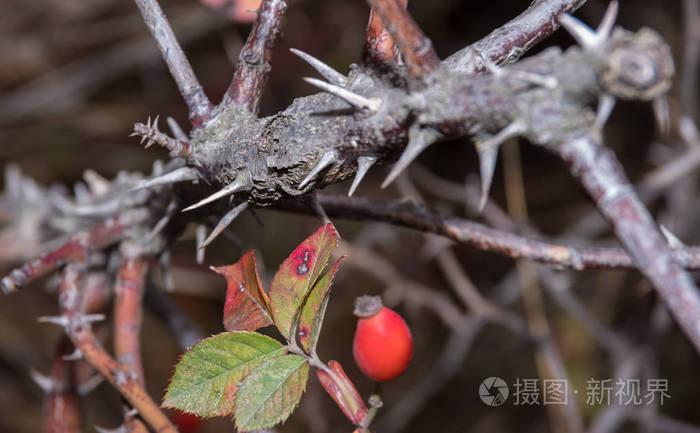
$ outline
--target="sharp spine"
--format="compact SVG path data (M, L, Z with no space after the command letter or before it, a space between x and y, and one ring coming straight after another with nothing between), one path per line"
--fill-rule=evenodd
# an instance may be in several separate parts
M32 380L47 394L55 391L57 387L55 381L49 376L43 374L32 368L29 369L29 374Z
M498 153L500 146L503 142L524 132L526 128L524 124L518 121L514 121L496 134L484 141L480 142L476 145L480 168L481 188L481 193L478 211L482 212L488 199L489 192L492 184Z
M230 184L215 193L196 203L182 210L184 212L196 209L216 200L243 190L250 185L250 176L241 171L234 181Z
M229 211L224 215L216 226L209 235L198 248L200 249L205 248L219 236L223 230L227 228L235 218L249 206L247 202L243 202L235 207Z
M668 229L664 225L660 225L660 229L662 233L666 239L669 246L672 250L677 251L685 249L685 244Z
M612 0L609 5L605 13L603 18L596 31L596 33L601 42L603 42L609 38L611 34L617 17L619 6L619 0Z
M295 48L291 48L290 51L304 60L318 72L322 76L332 84L343 87L347 86L347 78L342 74L320 60L314 57L309 54Z
M64 327L67 327L69 323L69 319L65 316L42 316L37 318L37 321L41 323L49 323Z
M613 0L609 5L603 18L596 31L594 31L589 27L571 15L567 14L561 14L558 18L560 24L574 37L581 47L588 51L596 51L608 40L614 26L619 6L618 0Z
M399 159L393 167L389 174L380 187L385 189L423 150L439 139L440 134L432 128L422 128L418 125L414 125L409 130L409 140L407 145Z
M302 189L321 172L325 168L338 160L338 156L336 150L332 150L324 153L319 160L317 164L308 174L302 181L297 188Z
M670 117L668 101L666 96L662 95L654 99L652 107L654 113L655 119L662 135L667 135L670 128Z
M189 141L187 136L175 120L171 117L167 117L166 120L169 127L175 138L182 141L187 142Z
M113 429L106 428L98 426L94 426L94 429L99 433L128 433L128 428L124 425L122 425L118 427Z
M205 254L205 250L202 246L206 236L206 227L202 224L197 226L195 235L196 237L196 247L195 251L196 255L196 260L197 264L201 264L204 262Z
M104 381L104 377L100 374L95 374L77 386L77 391L79 395L84 396L91 392L95 389Z
M615 97L609 94L605 93L599 97L595 120L592 128L595 133L602 136L602 131L604 126L608 120L614 108L616 101Z
M504 69L496 64L489 56L483 54L483 52L475 48L474 50L478 56L482 59L487 70L493 75L497 78L502 78L505 74Z
M193 181L198 179L198 173L196 169L189 167L181 167L172 171L157 177L143 180L131 189L133 191L141 189L148 188L155 186L175 183L187 181Z
M69 354L65 355L63 355L62 359L68 361L72 361L79 360L83 359L83 353L80 349L76 348L75 348L73 352Z
M357 159L358 167L357 171L350 188L348 192L348 197L352 196L356 189L371 167L376 162L376 158L371 156L361 156Z
M381 98L363 96L350 91L342 87L313 78L305 77L303 80L310 84L336 96L342 99L356 109L372 113L376 113L381 108L382 104Z

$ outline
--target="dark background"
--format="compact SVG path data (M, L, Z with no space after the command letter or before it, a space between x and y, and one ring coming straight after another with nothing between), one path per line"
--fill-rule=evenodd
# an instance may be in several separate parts
M134 123L155 115L171 116L186 126L186 109L132 1L39 0L35 1L5 0L0 3L0 166L13 162L41 184L74 184L88 167L110 179L120 171L149 171L153 160L168 157L162 149L143 150L137 139L128 137ZM350 353L355 320L351 314L352 299L361 294L385 294L406 318L414 334L416 355L406 374L383 387L386 406L378 417L379 431L393 431L401 423L406 431L477 432L552 431L544 406L515 407L512 398L499 408L486 407L478 398L478 385L486 376L501 376L511 385L519 378L538 378L532 346L502 327L487 324L480 331L457 371L430 399L399 421L386 417L400 400L411 399L442 353L450 332L434 313L400 294L401 284L384 293L387 283L350 256L336 279L319 351L323 360L338 359L366 397L372 387L355 366ZM660 410L664 414L697 426L700 370L697 353L674 325L651 338L650 322L657 300L648 283L636 272L589 270L572 275L572 289L602 323L652 352L647 374L668 380L671 397ZM222 332L221 315L225 281L208 270L208 266L234 263L245 249L256 248L267 282L285 256L320 224L316 218L260 210L263 226L247 213L232 228L242 245L220 239L208 250L205 265L195 265L192 229L187 231L173 251L176 287L172 296L207 335ZM287 49L297 47L346 72L349 64L358 61L369 7L361 0L291 0L282 39L274 52L272 73L261 105L263 117L284 108L295 98L315 92L300 78L316 74ZM56 314L56 296L39 281L20 293L0 298L0 432L37 432L42 426L42 391L28 379L28 367L47 373L61 330L35 321L38 316ZM175 30L210 99L217 102L229 83L238 49L246 37L250 25L222 19L223 14L192 0L160 2L173 22L189 21ZM529 222L546 235L558 236L592 206L557 158L523 142L521 148ZM481 37L521 12L530 3L524 0L414 1L408 7L443 58ZM619 102L605 132L608 144L615 149L633 182L672 156L682 154L689 145L678 139L679 85L670 94L672 128L668 137L658 137L649 105ZM426 253L425 235L388 226L337 220L343 241L360 249L371 249L401 276L458 301L441 271ZM588 378L616 378L612 359L572 317L544 297L554 342L560 351L585 420L590 421L605 408L586 404L585 389ZM633 30L648 26L658 30L671 45L678 65L682 62L683 31L680 1L623 1L618 24ZM149 392L159 400L180 353L171 335L156 317L146 312L143 328L144 363ZM678 180L682 186L649 205L686 243L698 242L697 177L693 174ZM280 431L351 431L351 426L312 376L300 407ZM457 185L473 179L478 170L475 150L467 140L434 145L419 158L421 165ZM492 297L498 282L515 265L510 259L464 246L454 248L465 269L485 297ZM116 427L121 418L118 394L105 383L84 399L85 431L92 431L93 425ZM387 169L374 169L356 194L380 198L396 198L407 193L394 188L378 189ZM433 208L464 216L464 207L424 190L425 201ZM607 3L591 0L577 14L585 23L598 24ZM505 204L502 166L499 162L491 196L496 203ZM234 423L228 419L206 420L200 431L231 431ZM561 30L537 47L533 53L551 45L568 46L573 40ZM644 426L628 420L620 431L642 431ZM327 189L344 195L348 182ZM508 308L523 316L520 300ZM588 244L592 239L570 239L567 243ZM17 262L3 263L3 272Z

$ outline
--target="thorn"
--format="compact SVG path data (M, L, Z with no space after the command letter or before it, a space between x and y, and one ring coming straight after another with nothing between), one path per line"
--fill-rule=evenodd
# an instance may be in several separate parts
M171 131L176 139L186 142L190 141L187 136L175 120L171 117L166 117L166 121Z
M290 48L291 52L300 57L316 70L323 77L332 84L343 87L347 86L347 78L342 74L320 60L300 50L294 48Z
M697 147L700 142L700 133L697 128L694 121L690 117L686 116L682 116L679 121L679 132L681 136L686 143Z
M88 169L83 172L83 177L90 190L92 194L98 196L102 196L106 194L111 188L111 183L106 179L100 175L94 170Z
M43 374L32 368L29 369L29 374L32 380L46 393L50 393L55 391L56 385L53 379L49 376Z
M113 429L104 428L99 426L94 426L95 430L99 433L128 433L128 430L125 425L122 425L118 427Z
M376 113L381 108L382 104L381 98L373 97L368 98L350 91L338 86L313 78L305 77L304 81L342 99L356 109Z
M558 18L559 23L571 34L581 47L588 50L592 50L598 47L597 35L592 29L573 16L568 14L560 14Z
M592 128L595 133L599 135L602 135L603 128L607 121L614 108L616 101L615 97L609 94L605 93L600 95L596 112L596 116Z
M409 130L409 139L407 145L399 159L393 167L389 174L382 184L380 188L386 188L421 152L437 140L441 136L438 132L431 128L422 128L417 125L413 125Z
M175 183L187 181L195 181L198 177L198 173L196 169L189 167L181 167L172 171L157 177L140 181L137 185L130 189L133 191L146 188L148 188L155 186Z
M502 78L505 74L504 69L496 64L490 57L483 54L483 52L475 48L473 48L476 53L482 60L487 70L493 75L497 78Z
M550 90L555 89L558 85L558 81L555 77L547 75L538 74L525 71L518 71L517 75L528 82L538 86L540 86Z
M202 244L198 246L198 249L202 249L207 247L211 242L215 240L222 231L227 228L236 217L248 207L248 202L243 202L232 209L224 215L216 226L207 238Z
M104 380L104 377L100 374L95 374L77 386L77 391L79 395L84 396L88 394L98 387Z
M509 125L483 142L477 142L476 147L479 160L481 184L481 193L478 211L482 212L488 199L489 192L491 187L499 149L501 144L507 140L524 132L526 128L524 124L515 120Z
M588 51L596 51L603 43L607 41L613 28L617 15L619 5L617 0L612 0L597 30L595 31L571 15L567 14L562 14L558 16L559 23L574 37L581 47Z
M358 186L371 167L376 161L376 158L371 156L361 156L357 159L358 167L357 171L350 188L348 192L348 197L351 197Z
M663 95L654 99L652 107L657 125L662 135L667 135L670 128L670 113L667 96Z
M609 38L615 23L617 16L619 8L619 4L618 0L612 0L609 5L605 13L603 18L596 31L596 33L601 42L603 42Z
M480 197L478 208L478 213L482 212L487 202L492 182L498 155L499 145L486 145L482 144L477 144L477 152L479 161L481 182Z
M38 318L37 317L37 321L41 323L49 323L57 325L64 327L67 327L69 323L69 319L65 316L43 316Z
M196 260L197 264L201 264L204 262L205 254L205 248L202 247L206 234L206 227L202 224L197 226L195 234L196 238Z
M98 322L105 320L105 315L103 314L87 314L89 315L84 315L80 316L81 321L84 323L88 324Z
M68 361L72 361L81 360L83 357L83 353L80 349L76 348L75 348L73 352L70 354L64 355L63 354L62 359Z
M666 239L671 249L672 250L676 251L685 249L685 244L668 229L663 225L659 225L662 233Z
M308 174L302 181L297 188L301 189L313 179L325 168L331 164L338 160L338 154L333 150L324 153L321 157L317 164Z
M250 183L250 175L246 172L240 172L232 183L195 204L183 209L182 212L193 210L214 201L245 189Z
M170 271L170 254L168 250L166 250L159 256L158 260L161 271L162 278L164 287L167 291L172 292L175 287L174 280L171 272Z
M177 206L177 202L173 199L168 205L165 211L163 216L158 220L149 234L147 235L146 242L149 243L164 229L170 220L175 211Z

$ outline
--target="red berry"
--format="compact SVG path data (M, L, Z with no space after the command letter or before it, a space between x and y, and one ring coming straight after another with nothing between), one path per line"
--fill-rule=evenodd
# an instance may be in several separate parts
M173 417L173 421L176 425L179 431L183 433L194 433L198 430L201 423L200 418L195 415L190 413L180 412L176 412Z
M358 366L365 375L374 381L381 382L390 381L403 373L412 357L413 349L412 337L409 329L402 317L394 311L383 306L379 297L362 296L355 301L355 313L359 318L353 342L353 355Z

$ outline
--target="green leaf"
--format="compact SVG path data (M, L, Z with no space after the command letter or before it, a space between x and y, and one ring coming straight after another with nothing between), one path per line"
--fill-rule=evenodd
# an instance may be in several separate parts
M216 335L203 340L184 354L178 363L164 399L163 406L178 409L204 417L213 416L221 416L233 413L236 390L241 380L255 367L272 358L282 356L285 349L279 342L269 337L253 332L231 332Z
M225 277L227 281L227 291L223 319L224 328L229 331L253 331L273 323L268 308L269 300L260 283L256 267L255 255L253 251L247 251L238 262L232 265L219 267L211 267L211 269Z
M325 267L336 244L339 235L331 223L321 227L317 231L298 246L286 260L282 263L271 284L270 293L270 305L275 324L281 333L291 340L290 332L295 315L307 292L314 284Z
M286 355L269 360L254 369L244 380L237 393L235 401L235 416L237 429L242 432L269 428L287 419L297 404L305 389L308 376L309 367L304 357L297 355Z
M302 308L298 326L298 334L300 343L305 350L310 353L315 353L329 298L332 281L342 259L341 256L335 263L332 269L328 271L319 278L309 294Z

